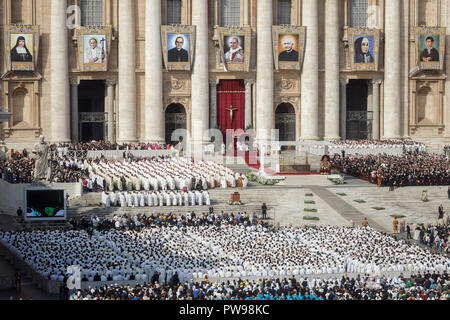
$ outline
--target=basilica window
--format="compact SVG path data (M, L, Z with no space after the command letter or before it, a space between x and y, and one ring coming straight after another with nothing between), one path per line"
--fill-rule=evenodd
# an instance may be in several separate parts
M368 13L368 0L350 0L350 27L358 27L363 28L367 27Z
M241 24L241 17L240 13L241 7L241 0L220 0L220 25L223 26L240 26Z
M103 25L103 0L81 0L81 26L99 26Z
M181 24L181 13L182 1L180 0L167 0L167 23L168 25L177 24Z
M291 24L291 0L278 0L277 5L277 17L278 25L287 25Z

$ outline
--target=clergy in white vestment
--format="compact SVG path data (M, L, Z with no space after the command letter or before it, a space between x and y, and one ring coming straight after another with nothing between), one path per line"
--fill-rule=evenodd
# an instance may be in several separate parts
M196 204L195 197L195 193L191 191L189 191L189 195L190 203L191 206L195 206Z
M161 208L164 204L164 199L162 194L158 192L157 194L158 198L158 203L160 207L161 205Z
M224 176L223 175L220 179L222 180L220 180L221 186L221 188L226 189L227 187L227 182Z
M107 195L105 191L103 191L101 197L102 195L102 203L106 206L104 207L109 208L110 206L110 197L108 193Z
M123 207L127 207L127 203L126 198L122 193L119 193L119 198L120 206Z
M139 201L140 200L139 202L141 207L147 206L146 205L146 203L144 194L142 193L143 192L139 193L139 199L140 197Z
M139 207L139 204L138 195L135 191L132 195L133 200L133 204L135 207Z
M180 192L177 192L176 194L178 206L182 206L182 196Z
M184 201L184 205L187 206L189 206L189 194L185 191L183 194Z

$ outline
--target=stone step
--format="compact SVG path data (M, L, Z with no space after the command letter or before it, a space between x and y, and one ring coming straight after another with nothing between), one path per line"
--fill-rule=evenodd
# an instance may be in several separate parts
M193 211L197 213L208 212L209 208L208 206L173 206L169 207L137 207L133 208L125 207L126 208L118 207L109 208L99 207L88 207L68 208L68 217L83 215L103 215L108 216L112 215L137 214L149 214L156 213L161 214L172 213L178 215L183 215ZM232 213L245 212L253 214L253 211L260 215L261 211L261 205L255 205L231 206L227 205L212 205L216 213L225 212Z

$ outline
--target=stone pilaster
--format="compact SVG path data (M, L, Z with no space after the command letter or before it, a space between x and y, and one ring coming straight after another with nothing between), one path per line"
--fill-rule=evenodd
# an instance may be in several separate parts
M162 64L161 29L161 0L146 0L145 35L146 33L145 52L146 52L145 59L145 142L164 142L163 123L163 85Z
M107 128L108 126L107 135L107 141L111 143L115 143L116 134L114 116L114 108L115 92L116 80L106 80L106 86L107 90L106 103L105 105L107 114Z
M401 123L402 116L401 112L402 94L401 80L402 74L402 70L401 66L403 49L401 39L401 1L386 1L385 4L385 61L384 112L384 139L394 139L401 138Z
M70 80L71 92L71 138L72 142L76 143L79 142L79 119L78 114L79 110L78 105L78 90L79 82L80 81L74 79Z
M71 124L70 115L70 100L68 51L68 31L66 25L66 20L67 0L51 0L51 6L50 49L50 55L51 83L50 87L51 105L51 142L70 142L70 128Z
M133 12L134 10L134 0L118 0L119 12L119 71L118 88L119 92L118 103L118 142L133 142L137 141L136 126L136 94L135 55L132 48L135 48L135 21Z
M339 0L326 0L325 5L325 52L334 54L325 54L325 112L324 116L325 118L324 135L326 140L339 139L339 98L340 90L339 75L340 71L339 42L339 34L340 30L339 25Z
M347 85L349 80L347 79L341 79L340 82L340 135L342 139L346 139L346 133L347 113L346 105L347 103Z
M245 86L245 125L244 130L249 126L251 125L253 127L252 102L252 86L255 82L255 80L251 79L246 79L244 80Z
M377 140L381 139L380 138L380 88L381 80L373 80L371 81L373 88L373 114L372 135L372 139Z
M318 49L319 41L318 37L319 33L318 22L318 1L314 0L302 0L302 21L307 31L306 39L305 56L302 73L301 82L301 140L319 140L318 131L318 105L319 69L319 54Z
M274 108L273 103L274 85L273 64L272 35L273 13L272 0L259 0L257 3L257 74L256 82L257 89L257 101L256 103L258 110L256 114L256 127L258 140L267 140L271 138L271 131L274 127Z
M210 114L209 112L210 118L210 128L216 128L218 124L217 121L217 87L219 80L215 79L211 79L209 80L210 90Z
M208 142L204 138L205 133L209 127L209 99L208 46L208 0L196 0L192 2L192 25L196 25L196 44L195 48L196 54L194 62L191 80L192 84L191 103L192 101L191 123L193 144L202 145Z

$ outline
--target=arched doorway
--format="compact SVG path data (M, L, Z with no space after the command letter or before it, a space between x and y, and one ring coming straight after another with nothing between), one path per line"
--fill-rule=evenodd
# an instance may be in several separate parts
M169 105L166 109L165 114L165 136L166 144L174 144L177 142L172 141L171 137L173 132L178 129L186 129L186 110L182 104L173 103Z
M279 141L295 141L296 125L296 118L295 109L292 104L288 103L282 103L276 108L275 117L275 127L279 132Z

